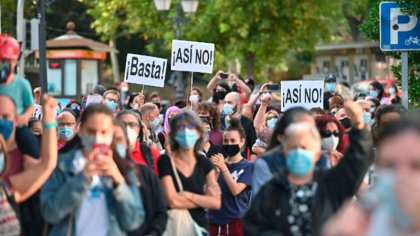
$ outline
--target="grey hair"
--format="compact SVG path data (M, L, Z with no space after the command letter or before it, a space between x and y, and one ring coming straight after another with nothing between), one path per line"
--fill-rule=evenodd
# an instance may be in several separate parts
M315 126L315 125L305 122L299 122L297 123L292 124L286 128L285 137L286 146L289 139L298 133L302 132L306 132L310 134L317 145L321 150L321 137L318 130Z

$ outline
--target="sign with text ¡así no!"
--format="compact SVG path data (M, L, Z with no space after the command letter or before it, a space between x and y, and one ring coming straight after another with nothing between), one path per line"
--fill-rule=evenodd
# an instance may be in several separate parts
M124 81L130 83L152 86L159 87L164 87L165 78L167 62L167 59L153 57L141 55L131 54L127 54Z
M296 107L303 107L309 109L318 107L323 108L323 103L324 81L312 81L301 80L297 81L281 81L281 97L282 95L281 104L281 111L283 112L291 108Z
M210 43L196 42L189 41L173 40L172 42L171 65L171 70L178 71L196 72L213 74L214 50L214 44Z
M380 46L381 50L386 51L403 51L420 50L420 17L406 15L406 14L401 12L400 6L395 2L381 2L379 7L380 21Z

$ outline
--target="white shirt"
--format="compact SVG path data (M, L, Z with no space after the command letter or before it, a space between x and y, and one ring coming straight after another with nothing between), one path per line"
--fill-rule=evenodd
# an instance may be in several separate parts
M109 216L107 207L106 198L103 186L99 176L96 175L92 177L92 181L89 189L87 195L83 199L81 203L76 211L75 217L76 227L76 234L74 235L81 236L106 236L108 232L109 224ZM82 151L80 150L76 152L74 161L73 162L75 168L77 172L82 171L87 163L87 159L83 155Z

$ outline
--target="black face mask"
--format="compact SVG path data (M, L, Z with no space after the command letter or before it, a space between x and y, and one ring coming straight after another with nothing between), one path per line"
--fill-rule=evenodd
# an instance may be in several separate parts
M154 103L158 108L160 111L161 107L161 103Z
M228 93L223 91L218 91L220 92L216 92L214 95L214 98L218 100L223 100L227 94Z
M11 72L10 63L8 62L4 62L6 63L0 64L0 84L5 83L7 82L7 78L8 79Z
M339 120L342 125L343 125L345 129L347 129L351 127L351 121L350 119L346 117L346 118Z
M223 150L227 156L231 157L234 156L240 152L240 149L238 144L233 144L235 145L223 145Z

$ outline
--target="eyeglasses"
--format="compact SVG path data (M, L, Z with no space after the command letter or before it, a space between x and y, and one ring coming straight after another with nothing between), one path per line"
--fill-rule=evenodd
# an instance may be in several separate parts
M65 127L63 126L70 127L72 126L77 123L58 123L58 127Z
M323 138L327 138L332 136L333 134L335 137L339 137L340 133L338 130L332 131L327 130L325 131L321 131L320 133Z
M278 118L277 116L272 116L274 117L268 117L267 120L275 119L279 119Z
M182 131L183 130L188 129L186 128L191 129L196 129L197 128L196 125L192 124L187 124L189 125L179 125L178 130Z
M72 105L71 108L73 110L79 110L82 108L80 106L76 105Z
M116 99L107 98L106 100L111 102L111 101L115 103L118 103L118 100Z

